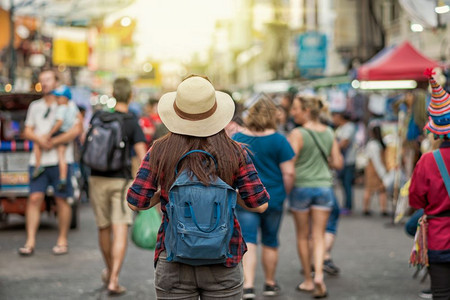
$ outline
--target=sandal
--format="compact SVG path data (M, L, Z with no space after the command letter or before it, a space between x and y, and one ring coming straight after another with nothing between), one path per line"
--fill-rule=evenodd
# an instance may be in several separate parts
M18 249L18 254L22 256L32 256L34 253L34 247L28 246L25 245L25 246Z
M108 288L108 295L111 296L118 296L123 294L128 290L124 287L119 285L117 289L113 290L112 290Z
M325 284L323 282L321 283L314 283L315 286L313 294L313 298L317 299L322 298L326 298L328 295Z
M55 245L52 249L53 254L56 255L63 255L67 254L69 249L68 250L68 245Z
M42 175L44 173L45 169L45 168L40 166L40 167L35 168L33 171L32 175L32 179L36 179Z
M297 291L306 292L310 293L314 291L314 288L310 289L302 288L302 284L298 284L300 285L297 285L296 289Z

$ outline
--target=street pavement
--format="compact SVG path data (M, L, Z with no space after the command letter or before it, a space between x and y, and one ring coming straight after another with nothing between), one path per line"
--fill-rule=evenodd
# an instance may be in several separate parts
M56 257L50 251L55 242L57 233L56 219L43 213L40 231L38 233L35 254L30 257L20 257L17 253L17 248L23 245L25 240L24 219L19 216L11 216L8 224L0 229L0 299L108 299L108 295L102 286L101 275L103 263L97 244L97 233L93 212L88 203L81 206L80 229L70 231L70 254ZM359 300L419 299L418 293L429 286L429 280L424 283L412 278L414 271L407 263L413 240L404 233L403 226L386 226L390 219L383 218L377 214L378 204L373 200L374 217L365 217L361 215L360 203L362 198L361 188L357 188L355 198L356 210L352 216L341 216L337 241L332 254L334 262L341 268L341 274L337 276L329 276L325 278L329 293L328 299ZM154 288L153 251L140 250L130 242L129 248L121 275L121 284L127 287L128 292L119 299L155 299ZM301 282L300 265L295 245L294 225L290 214L286 212L281 229L280 257L277 274L277 280L282 289L282 295L270 299L310 299L312 295L296 291L295 287ZM262 299L263 275L262 268L258 266L255 289L258 295L258 299Z

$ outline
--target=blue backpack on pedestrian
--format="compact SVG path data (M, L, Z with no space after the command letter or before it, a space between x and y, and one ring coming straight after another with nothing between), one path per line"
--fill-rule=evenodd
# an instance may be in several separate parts
M234 230L234 212L237 200L237 192L220 178L212 179L206 187L190 170L183 170L176 178L169 191L169 201L166 207L169 221L165 229L165 246L167 253L167 262L178 262L194 266L224 263L231 255L229 245ZM178 166L181 160L191 153L202 153L212 158L217 169L217 160L209 153L202 150L192 150L183 155L177 163L174 174L178 175Z

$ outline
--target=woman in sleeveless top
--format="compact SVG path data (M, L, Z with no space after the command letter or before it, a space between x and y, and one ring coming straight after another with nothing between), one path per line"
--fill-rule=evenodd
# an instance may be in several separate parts
M321 123L319 117L323 105L319 98L311 96L297 96L294 100L291 110L295 123L303 125L291 131L289 138L295 154L295 169L296 177L294 187L290 196L290 208L293 214L295 225L298 251L304 272L304 281L297 286L297 290L311 292L315 298L323 298L327 296L327 290L324 282L323 265L325 250L325 230L327 222L333 203L332 176L329 168L342 169L343 159L331 128ZM312 255L314 259L315 273L314 280L311 275L311 259ZM310 232L313 240L313 252L311 256L309 245Z

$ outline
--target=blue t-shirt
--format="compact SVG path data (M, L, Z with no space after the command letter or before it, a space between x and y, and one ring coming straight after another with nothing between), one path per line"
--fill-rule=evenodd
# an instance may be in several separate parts
M284 200L286 196L281 170L279 165L293 158L295 154L287 139L281 134L277 132L276 133L264 136L251 136L240 133L233 135L232 139L236 141L247 145L250 151L250 155L260 178L267 190L270 196L269 207L278 210L282 210Z

